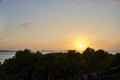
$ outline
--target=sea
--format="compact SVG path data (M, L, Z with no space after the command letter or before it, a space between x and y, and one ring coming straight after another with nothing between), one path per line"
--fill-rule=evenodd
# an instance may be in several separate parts
M0 62L4 62L5 58L6 59L12 58L15 54L17 52L14 51L12 52L0 52ZM44 50L46 51L39 51L42 52L44 54L48 53L57 52L66 52L66 50L53 51L52 49L52 51L48 50ZM117 51L111 51L113 50L107 52L111 53L109 54L113 54L120 53L120 51L116 50Z
M15 55L16 52L0 52L0 62L2 62L6 59L11 58Z

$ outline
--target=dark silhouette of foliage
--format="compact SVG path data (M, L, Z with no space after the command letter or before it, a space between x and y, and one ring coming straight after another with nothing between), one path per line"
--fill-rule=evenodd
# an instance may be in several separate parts
M2 63L0 63L0 80L115 80L120 80L120 76L119 78L120 72L120 53L118 53L114 55L107 52L101 49L100 49L96 51L95 50L91 48L87 48L83 53L80 53L74 50L69 50L68 52L64 53L56 53L42 54L42 53L38 51L36 53L34 52L29 51L31 50L26 49L23 51L17 51L15 55L11 58L7 59Z

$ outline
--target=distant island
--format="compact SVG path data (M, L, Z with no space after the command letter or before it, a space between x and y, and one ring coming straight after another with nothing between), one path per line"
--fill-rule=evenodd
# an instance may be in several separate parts
M16 50L0 50L0 52L16 52Z

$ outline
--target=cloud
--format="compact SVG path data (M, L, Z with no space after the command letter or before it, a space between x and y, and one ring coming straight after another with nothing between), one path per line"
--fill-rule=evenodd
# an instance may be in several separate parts
M108 8L110 8L116 5L117 4L120 4L120 0L109 0L105 1L105 2L106 3L102 4ZM117 5L117 6L118 6L119 5Z
M94 3L89 1L86 1L81 4L83 7L91 7L95 5Z
M112 0L108 2L111 4L120 3L120 0Z
M70 0L70 4L74 7L78 7L82 6L83 7L88 7L86 8L91 7L95 5L95 2L88 0L81 1L79 0Z
M88 0L82 0L84 1L80 0L82 1L78 0L70 0L70 4L74 7L80 7L81 6L87 8L100 5L102 6L104 5L108 6L112 6L114 4L118 3L119 5L120 1L120 0L109 0L100 2L100 4L96 1Z
M24 23L23 26L25 29L30 29L32 26L32 24L28 22L26 23Z
M112 0L112 2L120 2L120 0Z
M120 45L120 39L113 41L113 45L114 44Z

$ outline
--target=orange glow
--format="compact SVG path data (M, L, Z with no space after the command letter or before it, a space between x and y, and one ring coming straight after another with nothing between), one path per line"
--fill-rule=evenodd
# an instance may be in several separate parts
M85 45L81 43L79 44L78 45L79 48L83 48L84 46Z
M82 38L84 39L76 39L74 42L74 46L75 50L82 51L84 51L88 46L89 48L89 43L86 39Z

